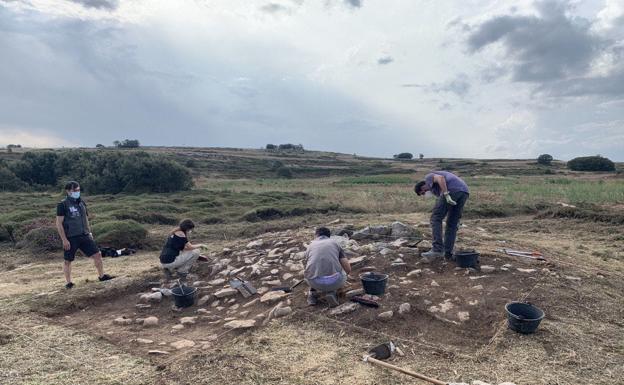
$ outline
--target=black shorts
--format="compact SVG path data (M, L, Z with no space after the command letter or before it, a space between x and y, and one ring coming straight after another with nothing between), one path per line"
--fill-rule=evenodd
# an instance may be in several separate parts
M75 257L77 250L81 250L86 256L90 257L99 252L100 251L98 247L92 238L88 235L82 235L69 238L68 239L70 243L70 249L64 251L64 259L67 261L73 261Z

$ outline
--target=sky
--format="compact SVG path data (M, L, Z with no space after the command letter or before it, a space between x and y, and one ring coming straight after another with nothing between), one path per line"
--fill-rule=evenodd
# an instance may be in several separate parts
M114 140L137 139L144 145L261 148L267 144L294 143L312 149L384 157L403 152L435 157L490 158L532 158L546 152L561 160L597 154L624 162L624 0L473 1L393 0L0 0L0 145L15 144L31 147L57 147L111 145Z

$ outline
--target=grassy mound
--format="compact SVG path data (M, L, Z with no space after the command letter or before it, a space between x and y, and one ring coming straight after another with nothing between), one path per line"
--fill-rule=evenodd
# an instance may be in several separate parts
M122 247L140 247L145 243L147 236L147 231L142 225L135 221L131 220L127 220L125 221L111 221L101 222L93 226L93 232L97 243L101 246L106 246L119 248Z

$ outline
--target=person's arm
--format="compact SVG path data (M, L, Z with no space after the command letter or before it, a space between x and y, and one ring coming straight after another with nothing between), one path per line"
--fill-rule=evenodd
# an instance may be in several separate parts
M436 174L434 174L433 177L433 182L437 184L440 188L440 192L443 194L448 192L448 190L444 176Z
M339 259L339 261L342 267L347 274L350 274L352 270L351 267L349 260L345 257L343 255L343 257Z
M184 250L188 251L189 250L193 250L201 248L207 246L204 244L191 244L191 242L187 242L184 247Z
M440 190L445 199L448 204L455 206L457 203L453 200L448 191L448 189L445 178L441 175L439 175L435 174L433 178L434 183L437 183L440 188Z
M58 216L57 214L56 219L56 227L63 244L63 249L65 250L69 250L70 248L70 243L67 238L64 229L63 224L64 216Z

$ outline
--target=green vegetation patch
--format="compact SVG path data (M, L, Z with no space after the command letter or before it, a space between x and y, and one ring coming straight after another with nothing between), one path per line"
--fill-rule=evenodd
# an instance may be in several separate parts
M148 233L146 229L140 224L132 220L126 220L124 221L108 221L99 223L93 226L92 230L94 234L96 242L101 246L126 247L139 247L144 244Z

